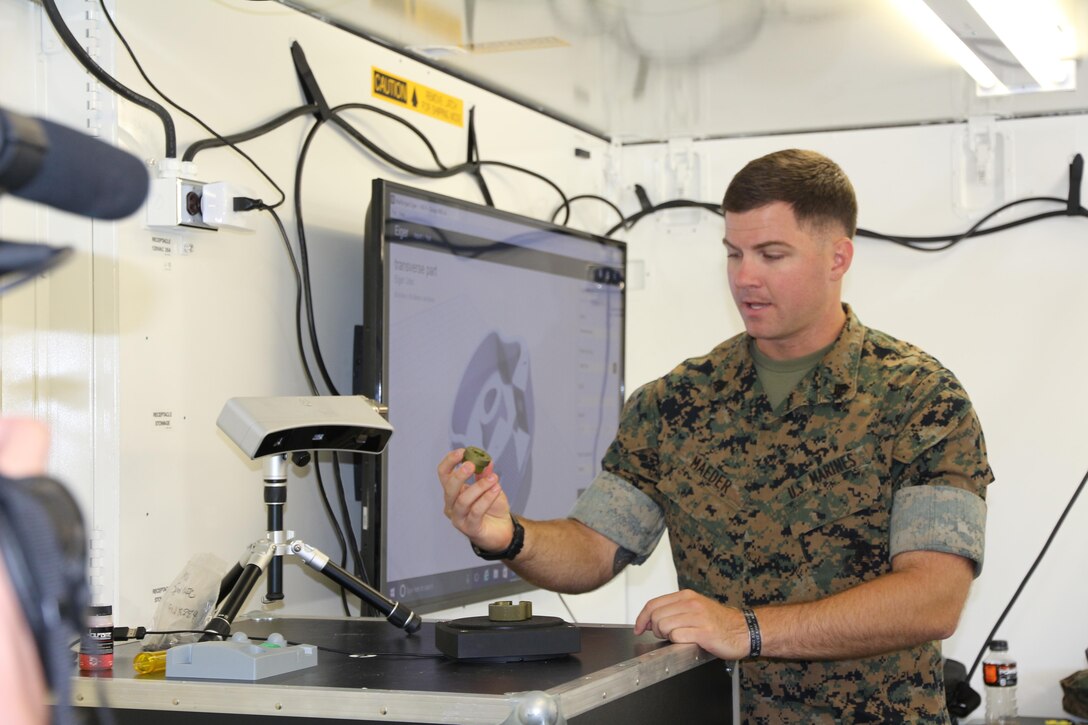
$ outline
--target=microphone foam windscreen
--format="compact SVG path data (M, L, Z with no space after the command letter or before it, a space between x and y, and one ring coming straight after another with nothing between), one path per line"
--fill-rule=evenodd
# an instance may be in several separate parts
M145 163L131 154L85 134L40 118L48 140L48 147L38 173L20 188L9 190L13 195L83 216L108 220L126 217L138 210L146 199L149 186L149 176Z

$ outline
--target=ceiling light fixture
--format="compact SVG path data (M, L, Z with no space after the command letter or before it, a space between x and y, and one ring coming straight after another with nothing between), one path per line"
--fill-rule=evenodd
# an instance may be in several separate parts
M1034 0L1027 2L1012 0L892 0L929 40L956 60L976 80L978 94L984 96L1059 90L1076 90L1076 45L1072 27L1064 18L1055 0Z

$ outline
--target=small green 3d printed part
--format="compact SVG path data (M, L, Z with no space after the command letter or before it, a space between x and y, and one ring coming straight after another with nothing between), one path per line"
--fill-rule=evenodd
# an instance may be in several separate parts
M464 460L472 463L475 467L475 472L477 475L483 472L492 459L488 453L479 447L469 446L465 448Z

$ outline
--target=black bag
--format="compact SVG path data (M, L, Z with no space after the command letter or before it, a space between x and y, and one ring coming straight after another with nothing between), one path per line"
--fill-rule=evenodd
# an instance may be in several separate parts
M1074 673L1063 679L1060 683L1064 694L1062 702L1063 710L1075 716L1088 718L1088 668Z

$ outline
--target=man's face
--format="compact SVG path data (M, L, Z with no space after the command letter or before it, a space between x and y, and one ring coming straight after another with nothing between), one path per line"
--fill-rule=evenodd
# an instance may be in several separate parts
M749 333L763 353L774 359L793 359L816 351L834 342L845 319L841 304L841 280L852 259L852 243L843 233L799 227L789 203L775 202L747 212L725 214L725 244L728 255L728 276L731 292Z

